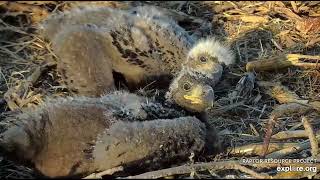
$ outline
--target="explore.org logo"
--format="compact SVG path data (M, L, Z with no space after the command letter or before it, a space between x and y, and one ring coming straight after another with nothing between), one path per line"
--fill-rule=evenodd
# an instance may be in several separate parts
M277 167L277 171L280 172L312 172L316 173L317 171L317 167L315 166L304 166L306 167L298 166L299 167L293 166L287 166L283 167Z

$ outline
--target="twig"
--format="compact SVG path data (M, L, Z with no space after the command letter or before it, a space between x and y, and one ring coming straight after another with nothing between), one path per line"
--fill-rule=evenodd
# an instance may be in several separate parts
M244 22L257 23L268 23L269 19L268 16L264 16L248 15L229 15L225 14L228 19L229 20L233 21L236 20L240 20Z
M201 163L189 165L185 165L161 170L149 172L142 174L139 175L126 177L126 179L154 179L164 177L181 174L187 174L192 172L193 171L203 171L211 169L219 170L223 170L230 169L239 170L243 172L251 175L252 177L261 179L270 178L270 176L264 174L260 174L246 167L239 164L239 162L235 161L225 161L223 162L217 162Z
M264 148L264 144L262 143L254 143L229 149L226 151L229 151L229 155L246 156L259 155L260 157L263 153ZM298 143L269 143L268 153L273 153L271 152L277 151L284 148L292 147L298 145Z
M279 159L284 157L290 154L302 151L302 150L306 150L306 149L310 148L310 142L308 141L306 142L304 142L295 146L289 147L272 153L265 156L265 158L270 158L277 159L277 158Z
M283 104L288 103L292 103L307 104L308 102L308 100L301 99L296 93L290 90L289 89L288 87L284 86L280 83L278 82L274 82L258 81L257 83L259 86L264 88L267 94L268 94L274 98L280 103Z
M98 173L94 173L87 176L81 179L102 179L102 176L107 175L111 175L115 173L116 172L123 171L123 166L117 166L119 167L112 168Z
M318 111L320 111L320 101L311 101L313 102L309 102L310 106L313 106L311 107Z
M305 141L297 145L283 149L279 151L274 152L266 156L266 158L281 158L293 153L296 153L306 149L310 148L311 144L310 146L310 141L308 140ZM319 134L315 136L318 141L320 138L320 134Z
M0 47L0 50L4 53L8 54L9 55L15 59L21 61L25 61L25 60L13 52L8 49L4 47Z
M285 104L278 106L271 112L271 116L267 124L267 126L264 141L264 145L262 157L263 157L267 154L270 141L272 134L273 129L276 122L280 116L288 114L291 115L294 113L304 114L312 109L313 108L311 108L307 106L295 103L288 103L290 104ZM286 87L282 86L276 86L272 88L271 93L274 96L276 96L276 99L280 102L285 102L290 101L294 102L295 101L299 101L299 97L294 93L289 91ZM274 89L278 89L275 91L280 93L274 93Z
M275 115L279 117L284 116L291 116L295 114L296 115L300 115L306 114L310 112L314 111L314 107L308 104L289 103L287 103L287 104L283 104L276 106L272 112L270 113L273 115Z
M266 157L264 156L267 154L270 141L272 134L273 129L277 119L279 119L276 116L272 115L268 122L267 126L264 140L263 145L263 150L262 157Z
M320 60L320 56L309 55L295 54L288 54L287 57L289 61L295 62L299 59L305 59L316 60Z
M23 35L27 35L30 34L26 32L17 28L18 27L9 26L5 26L7 27L0 27L0 32L3 31L12 31L18 33L25 34Z
M302 122L306 132L308 135L310 141L311 149L311 153L313 158L316 158L319 152L318 141L315 135L312 127L307 117L302 117Z
M213 115L218 115L234 109L244 104L244 101L240 101L240 102L233 103L229 105L223 106L216 109L213 109L209 112Z
M307 138L308 136L308 135L305 130L296 130L294 131L284 131L278 132L278 133L271 136L271 139L276 140L282 140L294 138Z
M320 67L317 63L311 63L313 62L307 63L303 62L299 62L299 59L301 59L320 60L320 56L303 55L299 54L289 54L285 56L283 56L273 57L273 58L261 60L251 61L246 64L246 71L256 71L254 72L263 71L269 71L286 68L291 66L295 66L304 68L309 69L319 69Z

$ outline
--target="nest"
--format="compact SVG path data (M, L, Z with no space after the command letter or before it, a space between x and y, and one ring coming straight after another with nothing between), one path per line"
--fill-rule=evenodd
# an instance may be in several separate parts
M228 69L221 83L215 87L217 98L216 106L209 113L209 120L220 132L220 137L224 147L224 151L213 157L204 157L191 160L184 165L152 172L147 172L130 178L188 177L203 178L269 178L274 177L283 178L320 177L319 171L320 165L311 160L319 158L320 123L318 119L320 107L319 74L318 64L320 51L320 3L311 1L299 2L294 1L286 2L277 1L267 2L230 2L225 1L209 2L188 2L184 1L176 2L94 2L32 1L9 2L3 1L0 5L0 118L6 117L6 112L28 107L36 106L42 103L46 97L58 97L72 95L63 84L55 65L56 57L51 50L50 44L39 37L36 32L38 23L52 13L58 11L64 11L77 6L89 4L125 9L132 5L151 4L163 9L180 22L181 26L191 33L196 33L201 37L213 35L229 43L236 55L237 63ZM0 157L0 178L30 178L38 176L32 169L15 164ZM288 165L307 168L314 167L319 170L298 172L288 171L276 171L280 168ZM112 174L123 169L118 168L89 176L93 178L100 178L107 174ZM280 165L269 159L287 160ZM307 160L311 162L303 163L297 161L289 163L286 161L301 160Z

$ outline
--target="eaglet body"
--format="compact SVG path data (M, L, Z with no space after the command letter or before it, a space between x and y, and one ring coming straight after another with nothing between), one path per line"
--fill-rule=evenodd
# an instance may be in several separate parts
M6 119L7 125L4 131L0 135L0 151L6 153L6 157L10 157L25 163L30 162L44 175L50 177L83 176L97 171L101 171L121 165L138 167L143 166L151 168L155 168L161 163L167 163L171 160L177 158L182 160L187 158L192 153L198 154L205 148L206 142L214 142L215 134L206 129L206 125L194 117L189 116L180 118L147 120L147 112L142 109L140 105L148 103L146 99L132 94L116 92L99 98L79 98L63 99L52 101L34 110L27 111L23 113L14 114ZM119 116L124 113L128 118ZM144 121L138 121L137 119L144 119Z
M172 20L164 16L154 8L148 7L142 7L130 10L120 10L99 7L101 8L87 8L79 10L75 10L61 15L54 16L43 23L42 34L52 41L54 51L58 56L61 62L58 67L67 80L67 84L81 91L88 91L81 94L88 95L95 89L99 89L98 94L105 89L111 89L113 84L112 71L117 72L123 75L129 87L140 87L145 82L149 82L160 77L171 77L180 71L182 63L187 59L188 51L194 43L194 41L185 30Z

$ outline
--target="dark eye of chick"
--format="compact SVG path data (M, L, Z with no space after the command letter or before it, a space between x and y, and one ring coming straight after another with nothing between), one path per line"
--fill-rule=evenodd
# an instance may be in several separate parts
M183 84L183 88L185 91L189 91L191 88L191 84L187 82Z
M201 55L200 60L202 63L206 63L207 62L207 58L203 56L202 57Z

